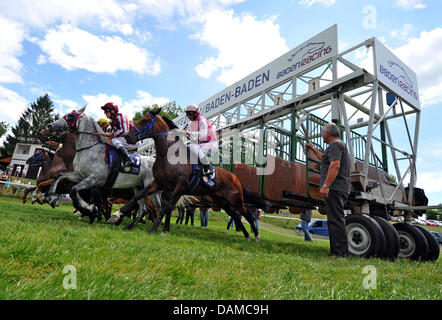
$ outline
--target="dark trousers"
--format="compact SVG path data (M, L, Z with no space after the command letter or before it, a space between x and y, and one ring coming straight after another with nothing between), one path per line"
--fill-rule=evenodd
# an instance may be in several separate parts
M348 247L346 231L346 227L344 215L344 205L346 200L348 196L346 193L330 190L328 196L325 201L326 205L327 220L329 233L330 249L330 254L340 256L348 256Z
M184 215L184 210L178 210L178 217L176 221L176 224L181 224L183 223Z
M186 214L185 225L187 225L189 221L189 217L191 220L191 225L194 225L194 213L195 209L191 209L187 208L186 210Z

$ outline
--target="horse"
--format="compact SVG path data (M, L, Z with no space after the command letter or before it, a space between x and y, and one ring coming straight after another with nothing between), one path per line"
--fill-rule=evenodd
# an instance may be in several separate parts
M156 231L162 218L166 215L163 232L170 232L170 215L180 197L184 195L203 195L210 196L215 202L217 207L224 209L226 213L232 217L243 233L245 238L249 240L249 235L241 221L241 215L249 222L252 228L256 241L261 240L252 216L244 207L244 200L254 203L255 206L264 209L271 205L260 196L254 194L243 188L238 178L232 173L220 167L216 168L215 186L211 189L199 180L198 184L193 184L193 170L188 153L186 157L185 163L172 164L169 160L168 153L172 144L179 144L178 150L186 150L184 143L179 136L173 141L168 140L169 131L179 128L170 119L159 115L161 108L147 114L131 128L125 138L127 142L131 144L146 138L152 138L155 144L156 152L156 159L153 165L153 173L155 180L151 185L138 192L134 198L121 208L119 212L126 213L137 199L161 190L167 190L171 193L170 200L165 209L161 210L159 218L150 231ZM107 222L118 222L118 215L113 215Z
M33 195L32 200L33 205L36 201L43 205L44 201L44 192L43 188L46 186L41 184L43 181L47 180L49 176L50 166L54 157L54 153L46 150L37 150L31 157L27 159L26 164L31 167L37 166L42 168L39 176L37 180L37 186L32 188L28 188L24 193L22 200L25 205L27 199L27 195L31 192L37 190L37 192Z
M56 200L55 191L59 182L66 180L76 183L71 189L69 193L73 202L74 207L82 213L94 216L98 210L96 204L89 204L83 199L79 193L80 191L94 188L100 188L104 186L111 170L110 166L105 161L105 156L108 148L111 148L109 142L102 140L100 136L103 132L93 119L85 113L86 106L79 110L75 110L59 119L49 124L47 128L50 134L71 132L77 135L76 139L75 156L73 160L73 165L74 171L70 172L61 172L55 177L50 189L47 197L50 204L53 205ZM123 189L132 188L141 189L150 185L153 181L152 167L154 159L150 157L140 156L140 171L137 175L126 173L119 173L112 188L119 189ZM138 204L140 208L143 208L144 200L140 200Z
M50 134L47 129L43 129L38 135L40 141L51 148L57 148L57 151L54 157L63 159L65 166L57 165L60 161L57 160L52 163L57 169L49 176L52 177L59 171L74 171L73 165L73 161L76 151L76 135L69 132L54 132ZM105 216L106 220L110 217L113 204L118 204L125 203L133 197L134 193L132 188L126 189L125 190L121 189L117 191L111 191L108 199L105 192L100 195L94 190L96 198L101 197L97 200L91 199L100 204L98 207L100 212ZM153 202L149 197L146 204L149 209L148 211L142 210L137 218L135 215L140 207L134 208L133 222L124 229L132 229L140 222L144 223L143 218L148 214L148 219L154 222L159 215L155 206L161 206L158 202L159 200L155 197L153 197ZM72 186L71 182L67 191L64 187L63 191L68 194ZM49 185L53 182L53 178L47 181ZM92 224L94 218L93 216L89 216L92 220ZM59 186L57 190L61 190ZM57 147L61 144L60 148Z

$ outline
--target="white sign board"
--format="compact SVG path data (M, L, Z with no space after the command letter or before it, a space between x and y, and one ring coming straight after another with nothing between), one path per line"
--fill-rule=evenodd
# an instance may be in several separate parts
M375 47L376 67L375 74L380 82L389 89L390 89L392 93L398 96L416 108L420 108L419 94L416 74L387 48L379 40L375 39Z
M330 59L338 53L337 28L337 24L329 28L298 46L265 66L199 104L202 115L207 118L226 110L243 101L249 99L278 84L283 82L292 77L325 61ZM188 121L184 114L174 119L175 123L180 127L184 127Z

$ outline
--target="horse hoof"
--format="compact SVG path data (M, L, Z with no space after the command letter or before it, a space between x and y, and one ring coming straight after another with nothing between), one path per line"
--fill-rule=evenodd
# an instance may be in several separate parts
M116 215L112 215L107 221L107 223L118 224L116 223L120 222L120 217Z
M255 239L255 242L259 243L260 242L260 238L258 235Z
M53 200L48 199L48 203L50 204L52 208L55 208L56 207L58 203L57 199L51 199Z

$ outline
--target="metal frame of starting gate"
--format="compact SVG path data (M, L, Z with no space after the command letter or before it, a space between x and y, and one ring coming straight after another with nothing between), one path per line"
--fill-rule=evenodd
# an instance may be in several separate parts
M261 152L265 155L275 155L291 161L306 161L304 151L304 140L310 140L319 147L324 147L320 130L325 122L334 122L342 129L342 138L347 144L350 154L352 166L351 170L355 172L355 160L363 162L363 190L358 197L363 201L373 201L396 209L405 210L413 204L413 189L416 184L416 164L419 133L420 107L408 99L400 92L392 90L392 86L379 77L376 65L378 40L371 38L344 51L333 55L317 64L279 82L242 100L238 100L230 107L204 114L217 130L224 145L233 143L229 138L229 133L236 129L241 132L242 141L257 141L259 128L268 133L264 140L266 145L272 139L276 141L272 146L253 147L254 151ZM393 166L397 184L393 192L387 193L380 184L381 194L376 196L368 192L368 172L370 166L388 172L391 167L390 162ZM402 123L401 139L407 139L407 148L398 147L391 130L392 124L397 129L398 121ZM363 56L367 66L373 65L373 72L358 66L357 56ZM383 100L387 92L395 95L394 101L388 105ZM404 186L409 176L409 194L405 195ZM183 128L180 116L176 123ZM153 152L150 145L144 148ZM408 201L398 201L398 196Z

